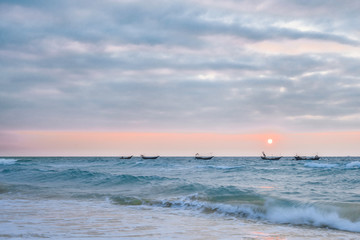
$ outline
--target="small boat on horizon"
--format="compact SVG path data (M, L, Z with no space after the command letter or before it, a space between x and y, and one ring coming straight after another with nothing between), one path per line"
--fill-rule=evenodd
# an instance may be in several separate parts
M267 155L263 152L261 153L264 155L260 156L262 158L260 159L267 160L278 160L282 158L282 156L272 157L271 157L265 156Z
M144 159L156 159L160 157L158 156L147 156L141 155L141 158Z
M130 159L134 156L132 155L130 156L121 156L120 159Z
M294 160L318 160L321 158L317 155L316 155L313 157L305 157L296 155L294 158L296 159Z
M195 159L204 160L209 160L213 158L215 156L200 156L198 152L195 156Z

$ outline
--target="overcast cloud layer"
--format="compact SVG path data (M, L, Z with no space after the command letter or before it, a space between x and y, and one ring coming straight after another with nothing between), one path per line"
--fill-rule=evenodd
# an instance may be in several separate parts
M360 2L356 0L305 1L301 0L239 1L183 1L135 1L117 0L95 1L8 1L0 2L0 130L84 130L145 131L195 131L240 132L259 129L282 129L288 131L339 131L360 130Z

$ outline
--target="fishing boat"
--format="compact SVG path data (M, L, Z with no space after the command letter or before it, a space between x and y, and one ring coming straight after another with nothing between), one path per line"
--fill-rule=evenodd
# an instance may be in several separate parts
M141 155L141 158L144 159L156 159L160 157L158 156L147 156Z
M134 156L130 155L132 156L121 156L120 159L130 159Z
M266 156L267 155L263 152L262 151L263 156L262 154L261 159L266 160L277 160L281 159L281 156L274 157L270 157Z
M195 159L204 160L209 160L213 158L215 156L200 156L198 152L195 156Z
M316 155L313 157L305 157L296 155L294 158L296 159L294 160L318 160L321 158L317 155Z

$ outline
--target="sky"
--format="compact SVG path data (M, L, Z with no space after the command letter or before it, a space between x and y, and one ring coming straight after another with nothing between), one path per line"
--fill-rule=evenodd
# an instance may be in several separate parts
M356 0L270 0L266 1L254 0L167 0L142 1L132 0L73 1L69 0L54 1L40 0L29 1L13 0L0 0L0 156L85 155L113 156L130 154L191 155L195 153L238 156L257 156L264 150L270 154L292 155L297 154L315 154L341 156L360 155L360 2ZM267 144L267 138L273 138L273 144Z

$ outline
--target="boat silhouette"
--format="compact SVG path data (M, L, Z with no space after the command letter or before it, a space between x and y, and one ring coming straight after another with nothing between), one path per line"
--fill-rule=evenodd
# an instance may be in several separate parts
M215 156L200 156L198 152L195 156L195 159L204 160L209 160L213 158Z
M318 160L321 158L317 155L316 155L313 157L308 157L300 156L296 155L294 158L296 159L294 160Z
M274 157L270 157L266 156L267 155L263 152L261 153L264 155L260 156L262 158L260 159L269 160L277 160L281 159L281 156Z
M141 158L144 159L156 159L160 157L158 156L147 156L141 155Z

